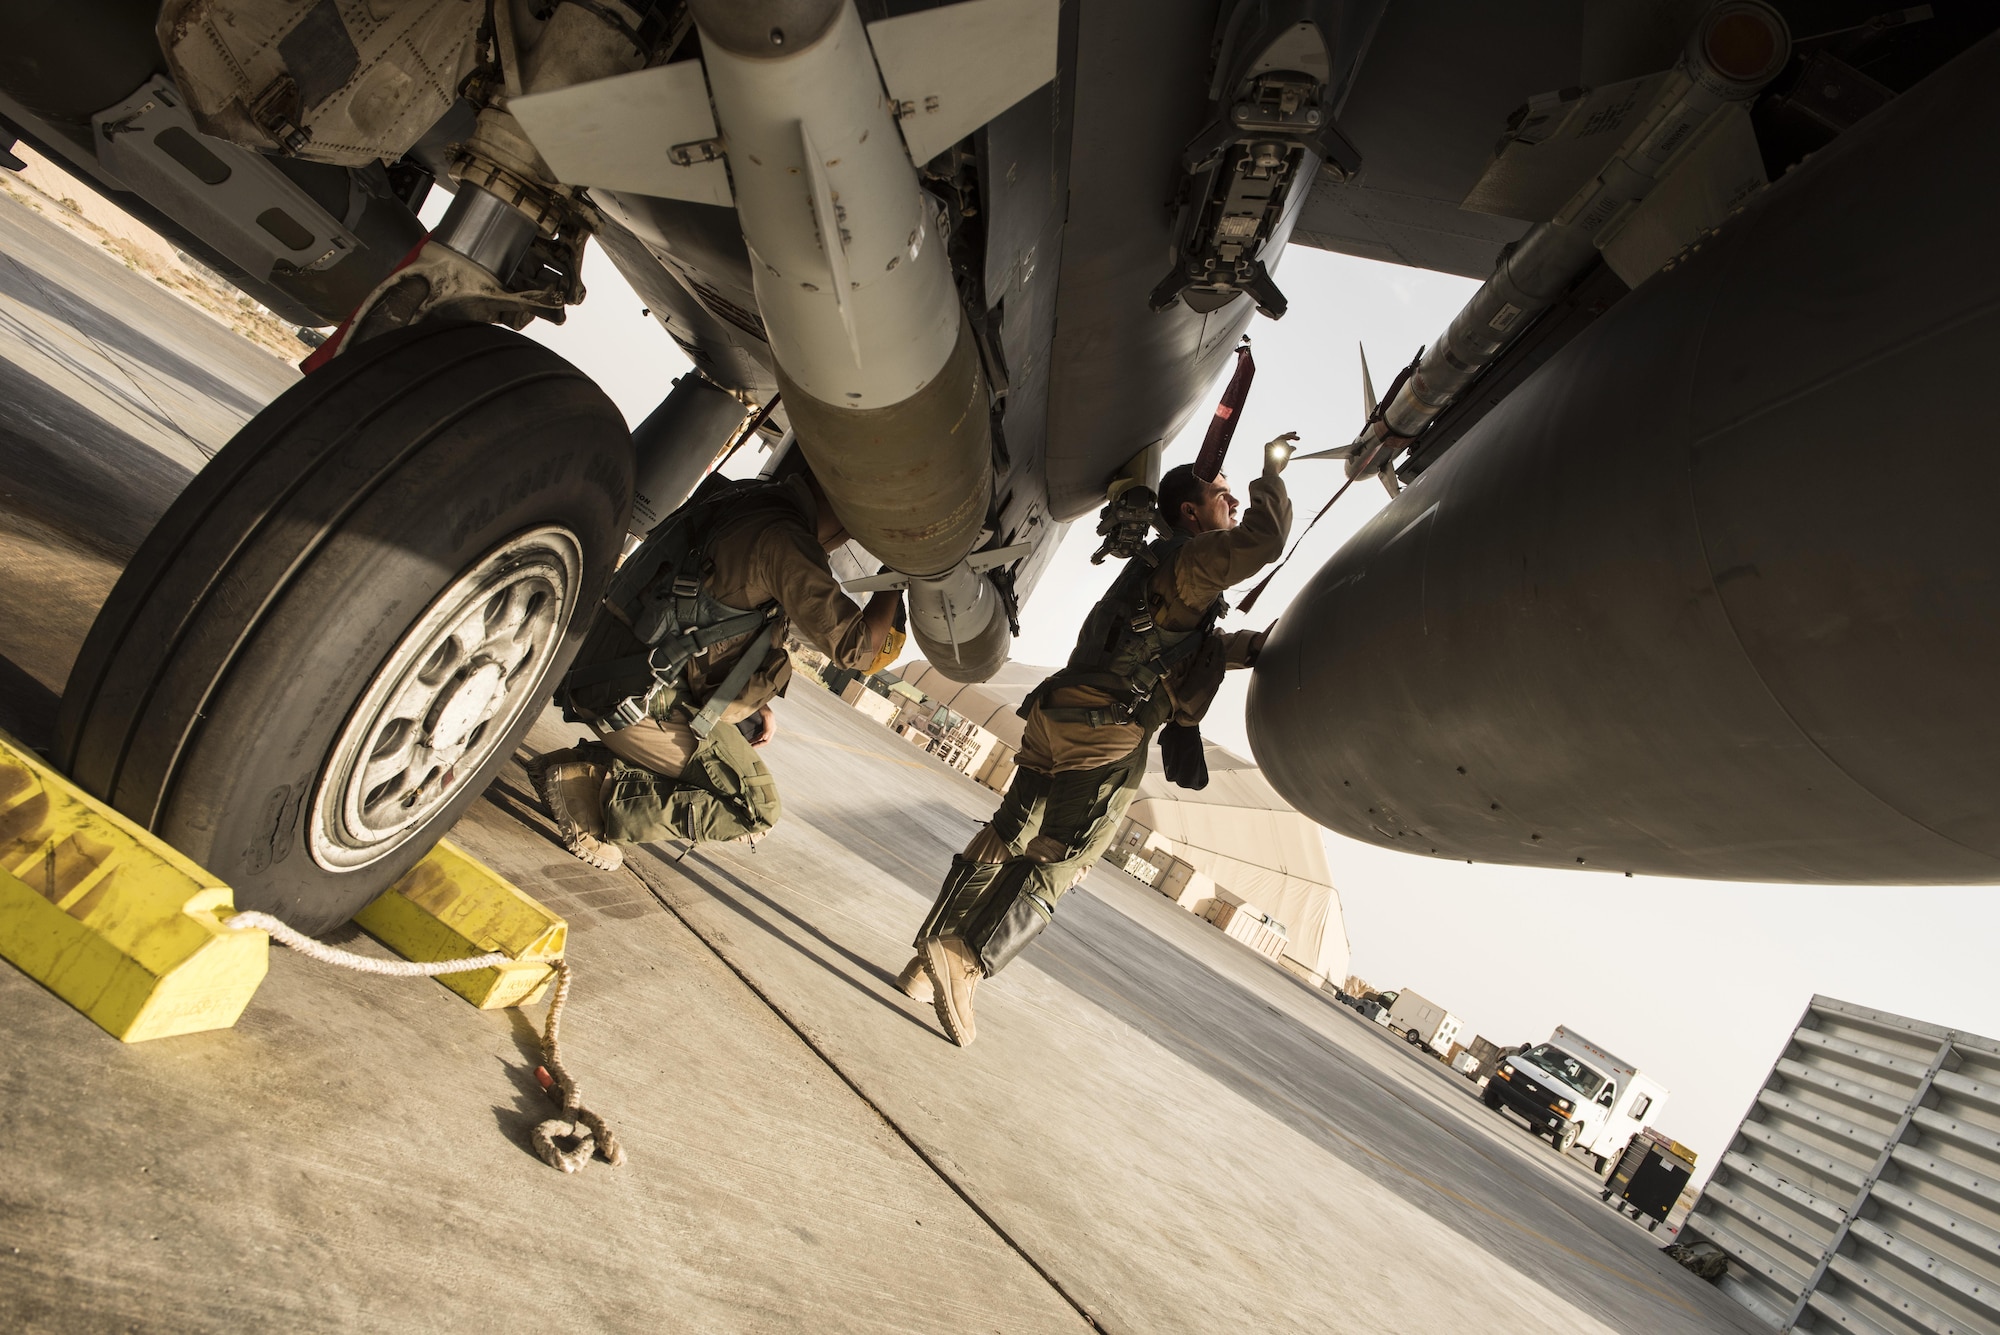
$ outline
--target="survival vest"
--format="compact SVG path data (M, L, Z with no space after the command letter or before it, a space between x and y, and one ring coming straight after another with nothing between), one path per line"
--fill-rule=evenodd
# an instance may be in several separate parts
M1084 722L1094 727L1117 723L1135 723L1150 730L1171 719L1176 709L1171 692L1159 689L1170 673L1194 656L1228 606L1219 596L1193 629L1174 631L1156 624L1151 596L1151 577L1193 536L1177 530L1150 543L1139 555L1129 560L1106 593L1088 613L1068 663L1036 688L1020 708L1022 718L1051 690L1069 686L1089 687L1109 694L1112 703L1099 707L1042 706L1042 713L1051 720ZM1203 708L1213 688L1200 691Z
M687 502L654 529L619 569L603 601L606 613L624 624L646 651L571 669L556 694L568 721L630 726L647 718L664 719L684 703L693 705L689 666L725 641L751 635L725 679L710 692L689 725L705 740L725 708L738 698L767 655L783 611L774 598L748 610L722 602L709 588L714 568L709 546L719 523L767 511L771 517L800 518L799 509L780 483L763 480L728 481L711 475Z

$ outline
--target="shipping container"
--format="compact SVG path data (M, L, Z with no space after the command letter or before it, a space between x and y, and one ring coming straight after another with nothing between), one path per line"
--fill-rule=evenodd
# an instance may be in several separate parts
M1475 1058L1477 1065L1471 1077L1477 1080L1490 1078L1502 1057L1520 1049L1516 1047L1496 1045L1482 1036L1475 1036L1468 1046L1469 1053Z
M1652 1128L1644 1128L1630 1140L1602 1193L1602 1199L1632 1213L1635 1219L1646 1219L1648 1231L1656 1231L1658 1224L1665 1221L1687 1187L1698 1161L1694 1151Z
M1289 938L1286 925L1271 918L1256 906L1241 901L1236 897L1220 890L1209 902L1204 916L1227 935L1242 942L1274 961L1280 957Z

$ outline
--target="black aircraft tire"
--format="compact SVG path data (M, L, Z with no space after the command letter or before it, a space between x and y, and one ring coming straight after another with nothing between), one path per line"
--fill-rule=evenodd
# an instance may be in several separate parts
M304 932L322 932L345 921L422 858L513 753L574 653L616 560L632 498L632 447L619 411L581 371L528 338L491 325L445 325L403 331L354 347L288 390L242 429L164 514L115 586L71 670L59 716L57 762L85 788L160 835L233 887L237 906L273 912Z

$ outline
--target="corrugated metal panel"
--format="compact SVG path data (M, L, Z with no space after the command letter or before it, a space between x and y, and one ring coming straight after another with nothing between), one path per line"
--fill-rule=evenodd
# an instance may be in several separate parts
M1683 1238L1704 1237L1728 1253L1732 1262L1719 1287L1777 1330L1857 1332L1864 1335L1991 1335L2000 1331L2000 1042L1817 996L1790 1038L1683 1229Z

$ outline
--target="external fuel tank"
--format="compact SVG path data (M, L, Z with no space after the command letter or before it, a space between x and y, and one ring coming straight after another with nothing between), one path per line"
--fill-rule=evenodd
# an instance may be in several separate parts
M1312 819L1356 839L1442 858L1711 878L1838 883L1964 883L2000 880L2000 519L2000 454L1989 391L2000 352L2000 182L1981 146L2000 133L2000 39L1988 39L1793 170L1577 338L1485 418L1323 567L1284 614L1252 678L1248 727L1270 782Z

